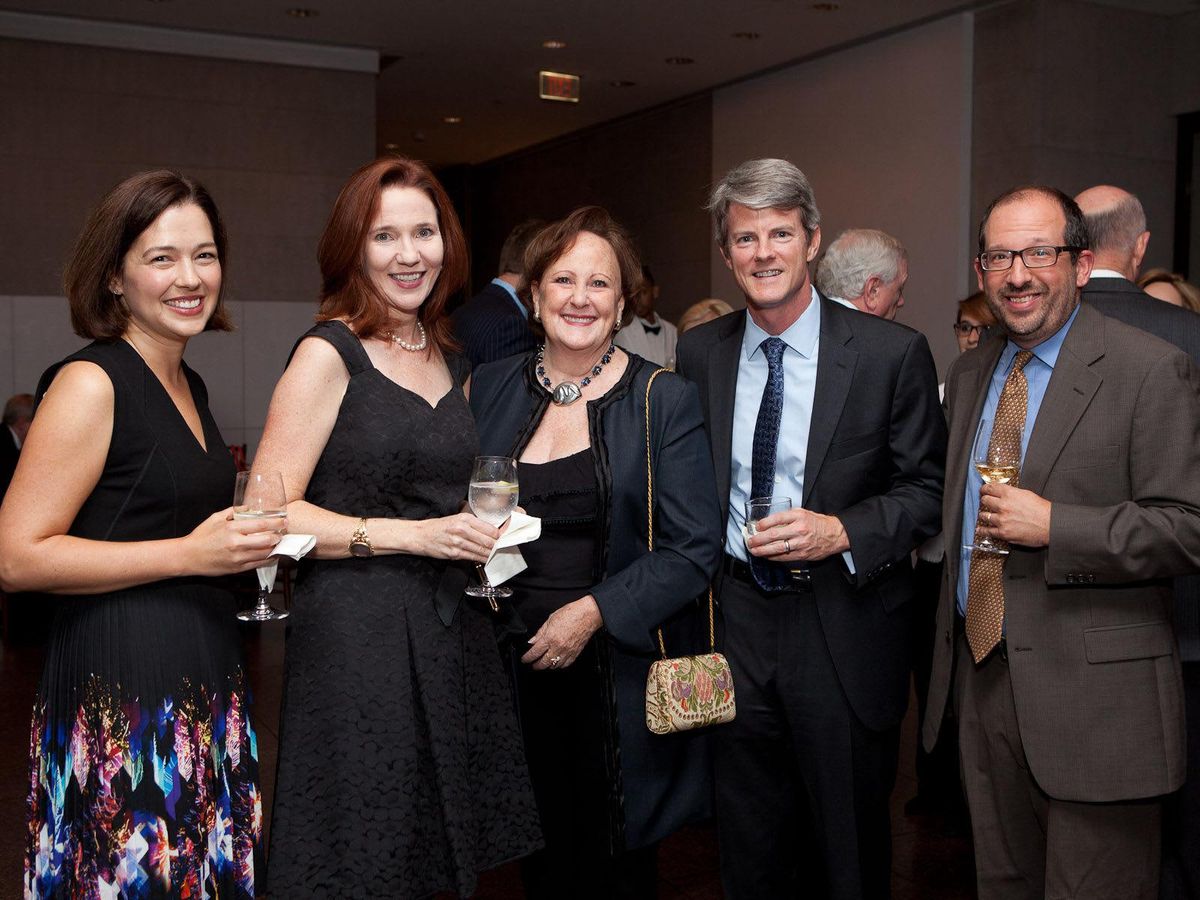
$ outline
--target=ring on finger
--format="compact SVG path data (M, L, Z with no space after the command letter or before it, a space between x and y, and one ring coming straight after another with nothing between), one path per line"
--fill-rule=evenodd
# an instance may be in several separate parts
M549 658L549 666L552 668L557 668L561 660L561 656L554 656Z
M785 552L788 553L792 552L789 539L785 538L783 542L785 548Z
M990 528L992 518L992 514L990 510L985 510L985 524Z

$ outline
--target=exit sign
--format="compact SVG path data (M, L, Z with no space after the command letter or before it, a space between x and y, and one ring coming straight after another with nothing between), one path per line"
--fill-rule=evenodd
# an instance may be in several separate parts
M539 95L541 99L555 101L578 103L580 99L580 76L547 71L539 71Z

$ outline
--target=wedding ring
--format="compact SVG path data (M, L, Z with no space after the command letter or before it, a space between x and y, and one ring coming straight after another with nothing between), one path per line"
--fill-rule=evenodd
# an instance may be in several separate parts
M985 525L989 527L991 526L991 517L992 515L990 510L985 510L984 514L985 516Z
M785 552L789 553L791 552L790 541L785 538L784 540Z
M556 668L561 660L561 656L555 656L550 658L549 663L551 668Z

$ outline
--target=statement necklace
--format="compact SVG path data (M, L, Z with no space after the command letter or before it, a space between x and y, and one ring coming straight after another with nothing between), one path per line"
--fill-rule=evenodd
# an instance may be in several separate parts
M583 388L590 384L593 378L600 375L605 365L610 362L616 348L614 343L610 343L609 347L600 360L592 369L590 374L582 379L578 383L565 380L553 387L544 367L544 356L545 348L544 344L539 348L536 359L537 364L536 373L545 388L551 392L551 399L556 405L563 406L572 404L581 397Z
M425 350L427 346L427 337L426 332L421 322L417 319L416 328L420 336L418 343L409 343L390 330L383 333L385 337L407 351L416 352Z

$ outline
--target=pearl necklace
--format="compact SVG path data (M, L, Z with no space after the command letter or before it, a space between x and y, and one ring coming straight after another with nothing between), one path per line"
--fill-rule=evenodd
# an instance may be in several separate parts
M407 342L390 330L383 333L385 337L407 351L414 352L425 350L428 344L426 332L421 322L417 319L416 324L416 328L420 336L419 341L415 344Z
M581 397L583 388L590 384L592 378L600 375L605 365L610 362L616 348L614 343L610 343L609 347L600 360L592 369L590 374L577 383L565 380L552 388L550 380L545 371L544 362L545 344L539 348L536 359L537 364L536 372L544 387L551 392L551 399L557 405L563 406L572 404Z

